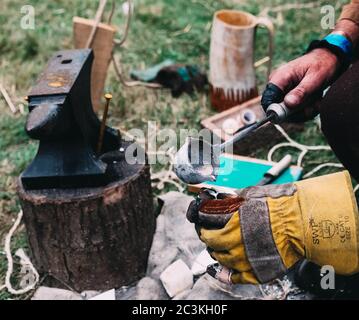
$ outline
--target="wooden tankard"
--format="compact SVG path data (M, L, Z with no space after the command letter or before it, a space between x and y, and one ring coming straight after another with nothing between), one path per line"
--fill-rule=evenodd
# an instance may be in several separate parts
M214 108L220 111L225 110L240 104L254 97L258 96L254 63L254 48L256 28L262 25L268 29L269 39L269 50L268 77L271 70L271 63L273 52L273 42L274 28L272 22L267 18L261 18L245 12L232 10L222 10L215 13L214 18L211 38L210 57L210 66L211 102Z

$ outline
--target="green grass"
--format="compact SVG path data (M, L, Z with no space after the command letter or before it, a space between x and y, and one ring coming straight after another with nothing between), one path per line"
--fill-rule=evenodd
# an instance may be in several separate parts
M216 10L224 8L234 8L244 10L257 14L265 8L298 1L279 0L275 1L260 0L256 1L224 0L137 0L134 17L126 47L116 49L116 56L120 57L126 74L133 68L144 68L168 58L184 63L197 64L207 71L211 21L213 14ZM0 5L0 80L8 90L16 104L23 103L23 99L48 60L56 50L72 48L72 17L76 15L84 17L94 17L98 2L91 0L56 1L28 0L26 4L34 5L36 12L36 30L21 30L20 25L21 14L20 9L24 2L20 0L1 0ZM114 72L111 67L109 74L106 89L114 94L110 124L125 130L132 128L145 128L148 120L158 121L160 128L171 128L177 131L181 128L200 128L200 120L214 113L205 94L200 94L173 99L168 91L153 91L141 88L131 89L123 88L116 79ZM35 155L37 143L28 140L23 131L25 116L11 114L2 98L0 98L0 241L2 248L4 236L9 229L19 209L15 191L16 178ZM312 9L283 11L284 24L276 26L274 66L301 55L310 41L327 33L320 28L321 10L317 7ZM293 137L300 142L307 144L325 144L325 140L314 123L308 123L304 132ZM305 167L307 171L317 164L328 161L337 161L332 153L316 152L306 158ZM256 57L261 58L267 54L267 38L265 30L259 29L256 44ZM17 248L27 246L23 230L16 235L13 241L13 253ZM0 287L3 282L6 268L6 258L0 252ZM118 6L113 22L122 30L125 21ZM260 67L258 71L259 84L262 89L265 82L265 67ZM0 299L14 298L5 291L1 291ZM260 157L265 157L268 150L262 149L256 154ZM189 33L178 33L188 25L192 26ZM278 22L278 14L272 14L273 19ZM318 1L324 5L329 1ZM155 170L161 169L156 165ZM347 2L342 0L338 4ZM305 3L311 1L299 1Z

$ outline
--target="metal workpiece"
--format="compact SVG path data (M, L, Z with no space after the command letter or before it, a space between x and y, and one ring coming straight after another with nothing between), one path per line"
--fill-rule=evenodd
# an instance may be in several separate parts
M178 152L175 157L174 171L179 179L184 183L193 185L202 183L206 181L216 181L219 169L220 155L224 152L226 148L256 132L257 130L270 122L277 124L284 122L294 112L286 107L284 103L270 105L266 113L266 117L258 121L243 128L226 141L221 144L213 144L190 137L188 137L185 143Z

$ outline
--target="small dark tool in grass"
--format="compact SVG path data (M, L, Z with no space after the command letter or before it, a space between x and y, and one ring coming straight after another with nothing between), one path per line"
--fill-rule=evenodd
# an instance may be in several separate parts
M182 93L193 94L195 91L202 92L208 83L207 75L203 72L202 72L198 66L194 65L177 64L170 60L166 60L163 62L151 67L146 70L135 70L131 72L131 77L136 80L151 83L156 83L166 88L170 89L173 97L178 98Z
M225 150L229 146L240 140L245 138L256 131L259 128L270 122L277 124L284 122L293 112L284 105L284 103L276 103L271 105L270 105L266 112L266 116L265 118L246 127L242 130L234 135L231 139L221 144L211 144L202 140L188 137L185 143L180 149L176 155L175 160L174 171L180 180L187 184L199 184L206 181L215 181L218 173L220 162L219 160L220 156Z

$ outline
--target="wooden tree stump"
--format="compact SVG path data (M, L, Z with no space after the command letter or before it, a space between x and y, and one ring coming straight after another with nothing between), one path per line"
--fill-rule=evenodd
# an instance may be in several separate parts
M34 190L28 191L24 189L19 178L18 187L18 193L23 211L25 223L32 255L33 263L40 273L47 274L80 292L84 290L105 290L126 285L142 277L146 271L148 256L155 230L155 219L149 169L148 165L128 165L125 160L113 163L113 168L121 178L103 188Z

